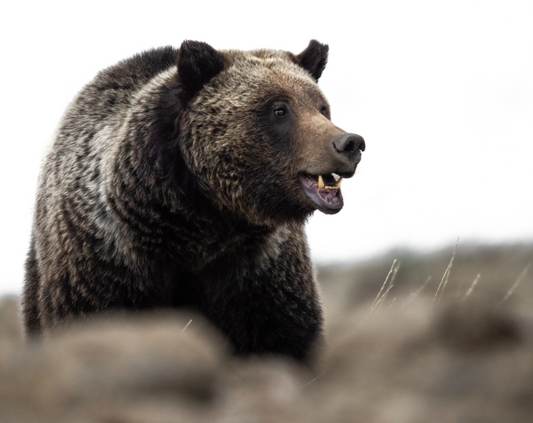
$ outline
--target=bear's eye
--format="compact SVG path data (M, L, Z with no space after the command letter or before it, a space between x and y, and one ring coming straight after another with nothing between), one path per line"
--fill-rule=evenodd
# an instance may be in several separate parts
M290 105L284 101L276 101L270 105L270 110L271 116L275 119L280 123L284 122L291 116L293 112Z
M274 110L274 115L279 118L280 118L284 117L287 113L286 109L281 107Z
M328 110L326 106L322 106L320 110L321 114L322 114L329 119L329 115Z

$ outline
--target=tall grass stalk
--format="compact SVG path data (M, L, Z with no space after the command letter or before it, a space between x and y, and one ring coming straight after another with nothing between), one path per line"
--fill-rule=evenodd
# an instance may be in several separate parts
M396 264L398 259L394 259L394 260L384 282L373 303L369 312L368 317L372 312L378 305L382 303L387 294L394 285L393 284L395 278L400 267L400 263ZM385 289L385 291L382 295L382 293ZM390 277L390 282L388 281Z
M469 297L477 284L480 278L481 274L478 273L476 277L470 286L468 290L464 296L462 300L463 303L465 301L467 297Z
M459 241L459 237L453 251L451 259L446 269L439 285L433 301L437 301L437 305L439 303L442 297L442 295L447 284L453 263L457 248Z
M425 282L417 289L413 292L409 294L409 295L402 305L402 308L415 299L428 284L432 278L433 277L429 274Z
M518 277L517 279L508 291L500 303L500 305L507 301L508 299L514 292L528 271L532 263L530 262L524 269Z

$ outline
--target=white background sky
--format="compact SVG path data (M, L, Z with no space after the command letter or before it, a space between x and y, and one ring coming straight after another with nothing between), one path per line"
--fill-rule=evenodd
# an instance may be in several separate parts
M1 85L0 98L2 137L0 143L0 294L21 292L23 276L23 265L29 241L36 184L41 158L65 109L77 92L100 70L145 49L166 45L179 46L184 39L203 40L220 49L271 48L301 52L313 37L330 45L330 60L319 84L331 103L333 122L347 131L361 134L368 144L356 176L342 184L346 207L336 216L314 215L308 226L309 241L316 262L367 258L393 247L405 245L425 250L452 243L457 239L490 242L533 240L533 1L471 1L281 1L262 2L122 1L5 1L0 8Z

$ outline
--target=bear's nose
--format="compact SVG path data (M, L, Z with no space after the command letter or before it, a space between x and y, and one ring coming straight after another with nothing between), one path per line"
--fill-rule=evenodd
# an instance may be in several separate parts
M345 133L338 136L333 142L333 146L336 152L344 155L351 160L356 157L359 152L359 150L364 151L366 146L364 140L361 136L356 134Z

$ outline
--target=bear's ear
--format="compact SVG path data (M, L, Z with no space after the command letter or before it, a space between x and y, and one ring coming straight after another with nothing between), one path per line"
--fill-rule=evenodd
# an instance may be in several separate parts
M299 65L309 72L317 82L325 68L328 57L329 46L321 43L315 40L311 40L307 48L301 53L297 57Z
M179 50L177 60L178 76L183 90L191 97L195 94L212 78L222 71L224 67L223 56L207 43L187 40L183 42Z

